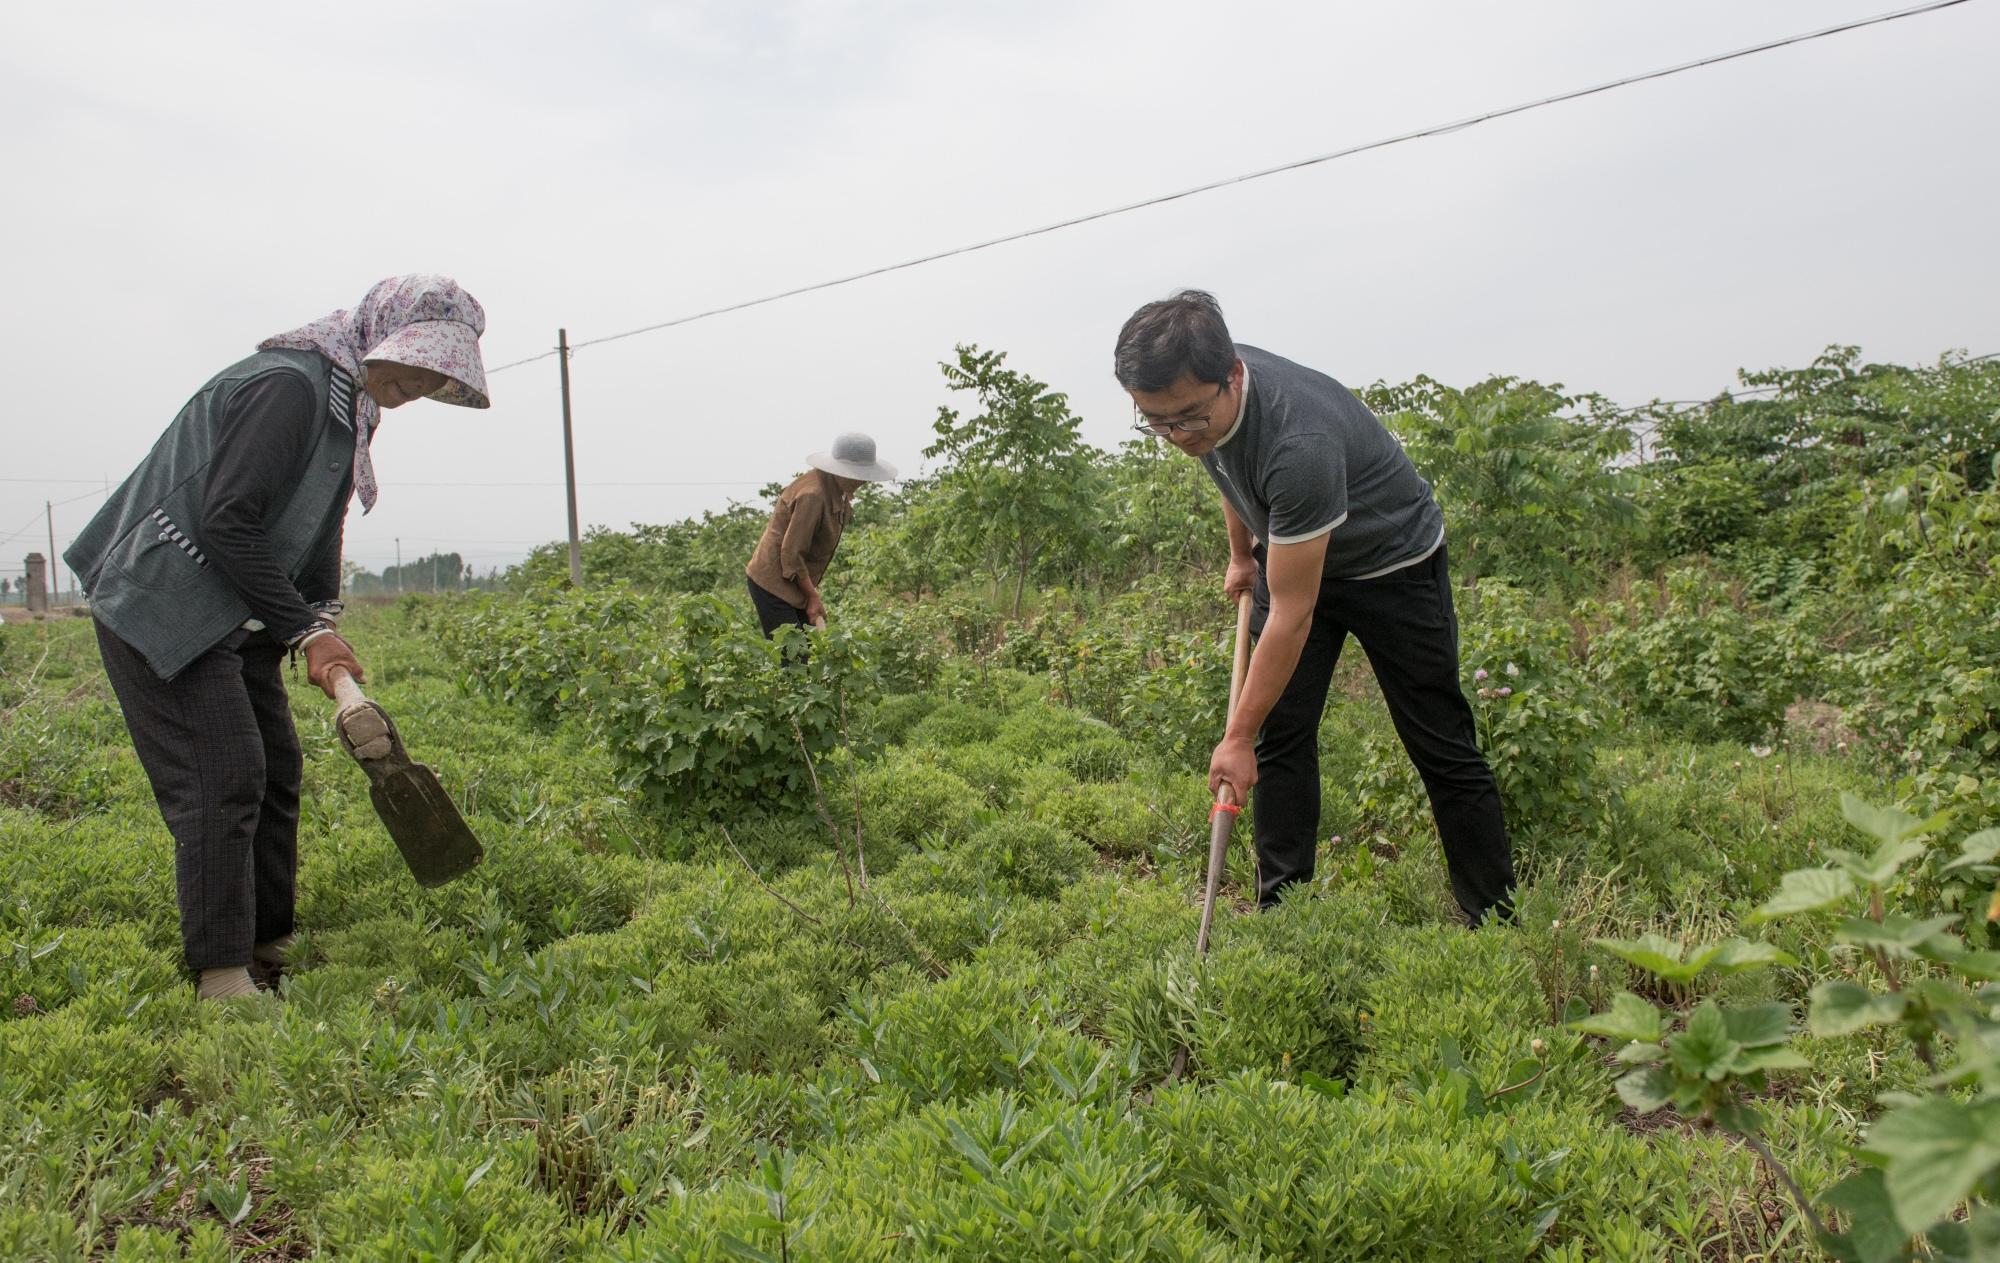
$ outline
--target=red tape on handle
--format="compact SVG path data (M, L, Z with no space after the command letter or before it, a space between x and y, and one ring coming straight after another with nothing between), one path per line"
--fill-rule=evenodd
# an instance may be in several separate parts
M1218 813L1223 812L1241 816L1242 806L1218 800L1212 807L1210 818L1212 823Z

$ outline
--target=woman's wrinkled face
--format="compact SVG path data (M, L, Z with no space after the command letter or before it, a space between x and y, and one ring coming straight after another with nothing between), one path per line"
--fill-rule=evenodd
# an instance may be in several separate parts
M365 363L365 389L381 409L393 409L413 400L429 396L444 386L449 379L436 371L385 360L372 360Z

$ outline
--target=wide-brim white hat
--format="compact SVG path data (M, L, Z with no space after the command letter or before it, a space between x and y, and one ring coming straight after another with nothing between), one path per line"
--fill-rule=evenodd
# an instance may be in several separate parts
M814 452L807 459L812 467L835 475L871 482L891 481L898 477L894 466L878 459L875 441L868 435L856 432L847 432L836 437L829 451Z

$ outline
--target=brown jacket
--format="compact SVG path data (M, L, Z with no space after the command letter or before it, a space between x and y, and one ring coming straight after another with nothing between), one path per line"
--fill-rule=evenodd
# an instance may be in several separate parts
M803 572L817 586L827 570L852 511L851 500L840 492L831 475L815 468L795 480L777 497L773 512L746 568L748 578L766 591L802 609L808 600L797 579Z

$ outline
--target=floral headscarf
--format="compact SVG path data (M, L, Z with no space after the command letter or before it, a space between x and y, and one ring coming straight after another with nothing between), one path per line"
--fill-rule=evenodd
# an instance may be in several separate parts
M372 509L378 492L369 451L370 439L379 417L378 406L362 386L367 360L385 360L443 373L448 382L430 397L454 405L478 408L489 407L478 341L486 324L482 306L450 278L426 273L387 278L373 286L354 309L337 311L296 329L262 340L258 350L281 348L318 351L356 380L354 486L365 513Z

